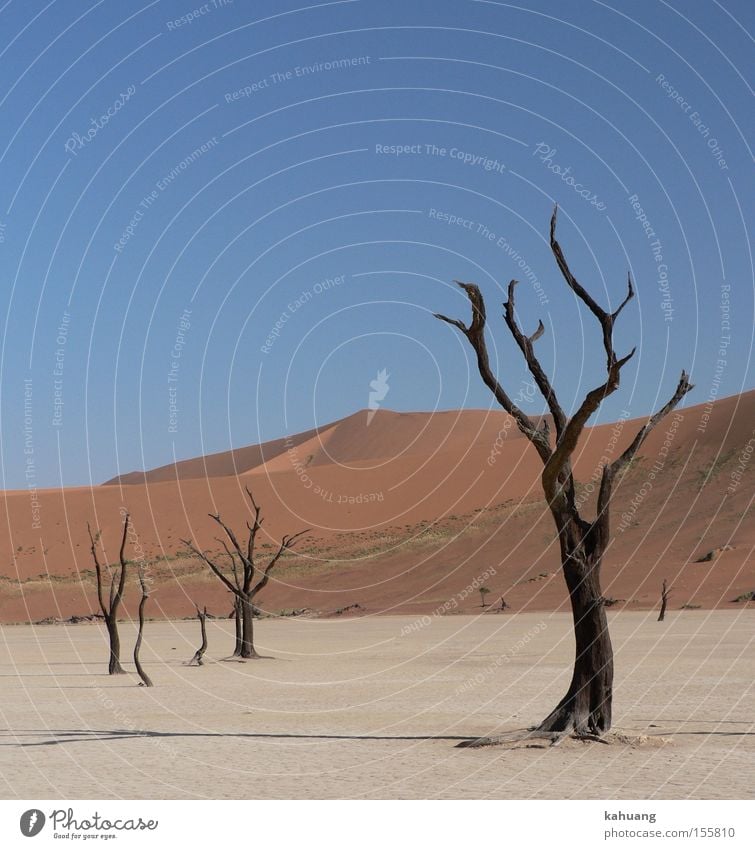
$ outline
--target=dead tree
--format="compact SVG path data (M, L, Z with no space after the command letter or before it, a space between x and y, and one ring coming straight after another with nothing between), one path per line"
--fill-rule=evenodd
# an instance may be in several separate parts
M619 388L621 370L636 350L619 359L613 348L613 329L615 321L635 293L629 276L626 296L614 312L605 311L573 276L555 235L557 206L550 221L550 246L559 269L569 288L588 308L600 325L606 360L606 380L587 394L574 414L567 417L546 374L535 353L535 343L546 332L542 320L530 336L521 330L515 310L515 280L510 281L503 317L551 414L555 435L546 417L535 420L523 412L506 392L491 367L485 338L486 310L482 294L475 284L457 282L473 307L470 326L437 313L435 317L459 329L474 350L480 376L501 407L513 418L518 428L536 450L543 464L541 484L559 536L562 570L570 598L576 646L572 680L564 697L533 732L558 740L562 735L599 736L611 728L613 654L600 584L601 562L610 538L609 511L613 489L651 431L693 387L683 371L671 399L642 426L626 450L616 460L603 466L595 519L587 520L581 516L576 499L571 459L583 429L602 401ZM488 738L477 744L491 743Z
M222 545L231 565L231 576L229 577L216 559L195 547L191 540L182 540L196 557L204 561L216 575L234 595L240 608L241 618L241 635L240 658L245 659L260 658L254 647L253 637L254 599L268 583L271 571L285 552L291 550L298 541L307 533L308 529L292 535L284 535L276 552L263 568L256 563L255 545L257 536L262 526L261 509L256 503L248 486L246 492L250 501L253 515L252 523L246 522L248 534L244 545L240 544L233 530L223 522L219 514L208 514L223 530L227 539L216 538Z
M119 555L119 566L114 568L106 566L110 580L110 584L107 602L105 598L104 583L105 575L97 554L97 546L101 535L99 531L94 536L88 522L87 527L91 544L91 551L95 566L98 600L105 622L108 634L110 654L109 661L109 674L125 674L120 662L120 642L117 619L119 608L122 600L127 574L127 562L124 555L129 525L129 514L125 513L123 531Z
M141 591L141 597L138 612L139 621L137 638L135 644L133 657L137 672L145 687L152 687L153 683L143 668L140 661L140 652L143 638L144 624L145 620L144 615L144 611L146 603L149 597L148 586L144 574L143 568L140 564L139 571L139 579Z
M235 628L235 646L233 654L234 657L240 657L242 652L243 640L242 613L242 609L240 599L234 595L234 603L232 615L233 615Z
M200 666L204 664L202 659L208 645L206 627L207 610L206 605L203 610L200 610L199 606L195 604L198 619L200 623L201 637L202 641L200 646L190 661L188 665L193 666Z
M663 579L662 585L661 606L659 616L657 621L664 621L668 602L672 588L668 587L667 580Z

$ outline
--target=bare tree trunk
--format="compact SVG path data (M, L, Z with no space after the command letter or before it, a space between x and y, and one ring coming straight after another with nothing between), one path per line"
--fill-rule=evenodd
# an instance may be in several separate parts
M242 653L243 635L241 603L240 599L235 596L234 601L235 640L235 647L233 655L235 657L240 657Z
M575 640L575 657L572 680L566 694L551 713L538 727L538 731L550 732L600 735L610 730L613 677L613 653L600 584L600 568L603 551L602 543L589 535L589 526L576 527L574 521L568 521L566 529L561 532L562 569L569 593L573 617Z
M504 389L491 365L486 339L486 308L481 291L476 284L456 281L465 293L473 311L470 324L436 312L435 317L461 331L476 353L479 374L502 408L512 417L521 433L529 440L543 462L542 487L558 530L563 574L568 588L573 614L575 638L575 662L569 691L535 731L557 737L564 734L598 737L610 729L613 674L613 657L599 575L602 557L610 540L609 517L614 482L619 481L651 431L693 387L686 372L682 371L674 394L664 406L648 418L620 457L603 465L595 520L589 523L581 518L576 500L572 461L585 427L604 400L619 388L622 369L635 354L636 349L618 358L613 343L614 323L634 295L634 287L628 275L626 295L613 312L603 309L572 273L556 237L557 206L550 222L550 247L566 284L596 318L601 328L606 359L606 381L587 392L573 415L567 416L533 346L546 333L542 319L533 333L527 335L520 326L515 307L516 280L510 281L503 317L547 406L555 431L555 441L551 437L551 423L545 418L535 419L524 413ZM491 738L482 738L473 745L489 745Z
M254 607L249 597L240 599L241 612L242 616L242 636L240 657L247 659L258 657L254 647L253 636L253 619Z
M152 687L153 683L143 668L140 662L140 651L143 638L144 624L145 620L144 613L144 609L149 596L142 579L142 595L138 609L139 623L138 633L134 649L134 661L137 672L145 687Z
M207 607L202 612L197 605L196 607L200 625L202 642L198 650L197 650L188 665L195 665L199 666L203 665L203 656L207 648L208 643L207 638L206 627Z
M100 563L97 552L97 545L100 539L100 532L94 535L88 522L87 527L91 545L91 552L95 566L98 601L107 627L109 642L109 674L125 674L120 662L120 642L117 621L118 611L121 603L126 582L128 562L125 557L125 552L130 520L127 512L124 517L124 524L119 556L120 566L119 573L110 573L110 585L109 596L107 600L105 594L103 569ZM116 575L119 580L116 585Z
M105 619L108 633L110 654L109 665L109 674L126 674L120 663L120 643L117 620L115 616L109 616Z
M668 601L670 594L670 589L667 584L667 580L664 578L662 585L661 607L658 619L657 621L664 621L667 608Z

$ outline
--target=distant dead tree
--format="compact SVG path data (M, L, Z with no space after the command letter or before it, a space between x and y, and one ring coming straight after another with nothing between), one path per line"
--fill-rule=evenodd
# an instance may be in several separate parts
M191 540L181 540L196 557L204 561L216 575L234 595L240 607L241 617L241 637L240 656L243 660L260 657L255 650L253 640L254 599L268 583L271 571L285 552L291 550L300 539L307 533L308 529L292 535L284 535L277 550L264 567L258 567L255 558L255 546L257 535L262 526L261 509L256 503L251 492L247 486L246 492L250 502L253 514L252 524L247 521L247 537L243 547L239 542L233 530L223 522L219 514L208 514L223 530L227 539L216 538L223 547L231 565L231 577L228 576L216 559L195 547Z
M485 336L486 310L482 294L475 284L457 282L472 305L472 316L470 326L440 314L435 317L460 330L475 352L479 374L497 401L536 450L543 464L542 487L559 536L562 570L571 601L576 648L572 680L565 695L550 714L530 733L557 741L562 736L598 737L611 728L613 654L600 584L601 561L609 541L609 510L613 489L653 428L693 389L684 370L670 400L644 424L625 451L616 460L603 466L595 519L585 520L579 513L571 460L583 429L602 401L619 388L621 370L636 351L618 359L613 346L613 330L616 319L635 293L629 276L626 296L614 312L605 311L572 275L556 236L557 206L550 221L550 247L559 269L569 288L586 306L600 324L606 359L606 380L587 393L573 416L567 417L533 347L546 331L542 321L530 336L521 330L515 311L515 280L510 281L503 317L552 416L555 438L546 417L535 420L523 412L506 392L491 367ZM471 745L488 745L497 740L485 737Z
M207 608L200 610L199 606L195 604L198 619L200 623L201 639L201 644L190 661L188 665L193 666L199 666L203 665L203 656L207 648L208 644L206 628Z
M668 600L670 596L672 588L668 587L667 580L663 579L662 585L661 602L661 606L659 616L657 621L664 621L667 608Z
M242 613L242 607L241 602L238 596L234 595L233 608L232 615L234 619L235 631L235 646L233 654L234 657L240 657L242 652L243 640Z
M93 535L90 524L86 523L91 544L91 551L95 566L98 600L105 622L108 634L110 651L109 664L109 674L125 674L120 662L120 642L117 619L119 608L122 600L127 574L127 561L124 557L130 518L127 512L124 517L123 532L119 555L119 566L114 567L106 566L110 582L107 602L104 589L105 575L97 554L97 548L101 535L100 531Z
M145 687L152 687L153 683L143 668L140 661L140 652L143 639L144 623L145 622L144 611L146 603L149 597L148 585L145 579L143 565L140 564L138 572L141 592L141 597L138 612L139 621L137 638L135 644L133 657L137 672Z

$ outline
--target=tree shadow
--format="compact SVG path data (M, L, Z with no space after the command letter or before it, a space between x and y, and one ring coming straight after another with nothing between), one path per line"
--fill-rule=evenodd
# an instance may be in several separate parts
M145 739L149 740L206 738L211 739L290 740L375 741L423 742L434 741L447 741L466 743L473 743L479 740L479 735L421 735L319 734L259 732L225 732L159 731L143 729L84 729L80 730L62 729L27 729L15 731L7 729L0 731L0 738L11 742L0 742L0 747L34 747L63 745L72 743L105 742ZM755 731L700 731L670 731L646 735L650 737L672 736L676 737L689 736L740 737L755 736ZM25 742L18 740L23 737L38 738L48 735L49 739L36 739ZM524 732L529 729L517 729Z
M218 739L222 738L260 740L273 739L327 740L398 741L461 741L471 739L465 735L369 735L325 734L272 733L258 732L181 732L155 731L140 729L79 730L61 729L47 729L42 731L38 730L0 731L0 738L14 738L14 742L2 742L0 746L12 746L29 747L50 746L81 742L105 742L134 739L162 739L199 738ZM18 742L19 737L40 737L46 734L50 735L50 739Z

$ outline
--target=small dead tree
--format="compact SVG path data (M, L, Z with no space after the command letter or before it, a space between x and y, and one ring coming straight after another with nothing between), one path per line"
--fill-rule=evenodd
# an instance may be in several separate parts
M199 666L203 665L203 657L208 645L206 627L207 610L206 605L202 611L195 603L198 618L200 623L201 637L201 644L190 661L188 665L193 666Z
M140 653L143 637L145 619L144 614L145 605L149 597L148 585L145 578L143 566L141 564L138 571L141 593L141 597L138 612L138 617L139 621L137 638L135 644L133 656L136 669L141 680L146 687L152 687L153 683L143 668L140 661Z
M258 566L256 562L255 543L263 522L260 506L256 503L248 486L246 491L252 509L253 521L246 523L248 533L244 545L240 544L234 532L221 518L219 514L209 514L210 518L222 528L226 538L216 538L223 547L232 567L230 578L215 558L195 547L191 540L182 540L192 553L207 564L213 572L234 595L240 608L241 618L241 635L240 658L245 659L260 658L254 647L253 637L254 599L268 583L271 572L285 552L290 551L309 529L290 535L284 535L277 550L264 567Z
M666 579L663 579L662 585L661 602L660 612L657 621L664 621L668 603L672 588L668 586Z
M613 489L653 428L668 414L693 387L683 371L671 399L644 424L624 452L614 461L603 465L595 519L585 519L579 512L571 460L584 427L603 401L619 388L621 370L636 351L619 358L614 351L613 338L614 323L635 292L629 277L626 297L612 313L603 309L572 274L556 237L557 206L550 221L550 246L557 265L568 287L593 315L600 326L606 359L606 381L588 392L574 414L568 418L535 352L535 343L546 333L542 320L531 336L523 333L515 312L515 280L510 281L503 317L550 412L555 430L554 439L547 418L535 420L523 412L506 392L491 367L486 340L486 306L478 286L457 281L473 309L470 325L437 313L435 317L459 330L474 350L480 376L501 407L512 417L518 428L536 450L543 464L542 487L559 536L562 570L570 597L576 646L572 680L564 697L532 733L555 740L567 734L585 737L598 737L610 729L613 685L613 654L600 584L600 566L610 538L609 511ZM484 745L496 741L486 737L472 745Z
M238 596L234 595L234 598L232 615L234 619L235 631L235 646L233 654L234 657L241 657L243 642L242 611L241 602Z
M91 544L91 551L95 566L98 600L105 622L108 634L110 654L109 661L109 674L125 674L120 662L120 642L117 619L119 608L122 600L127 574L127 562L124 555L128 532L130 516L127 512L124 517L123 532L119 555L119 567L105 566L110 582L107 601L104 588L105 578L104 570L100 563L97 552L97 546L100 541L101 531L93 534L89 522L87 527Z

